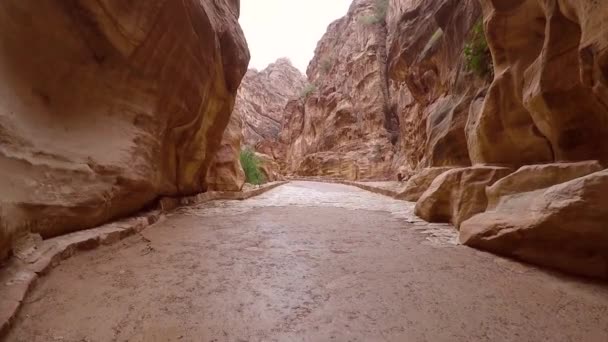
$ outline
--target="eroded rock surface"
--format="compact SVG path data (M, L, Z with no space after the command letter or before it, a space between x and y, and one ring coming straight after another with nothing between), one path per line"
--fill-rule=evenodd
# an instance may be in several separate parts
M467 166L471 164L468 151L465 129L471 103L479 98L483 99L484 93L478 91L486 86L487 80L474 75L466 69L463 56L463 49L470 35L471 28L481 19L481 9L478 0L451 1L447 0L391 0L387 16L387 25L388 73L391 79L391 100L400 124L395 166L408 165L414 169L429 167L456 166Z
M350 179L384 178L390 176L393 151L389 126L388 89L385 67L385 44L386 34L383 26L369 21L375 12L376 0L354 0L346 16L332 23L318 44L314 57L307 70L309 84L300 99L294 100L287 105L282 141L287 145L287 171L302 176L327 175Z
M127 2L121 0L87 1L56 1L8 0L0 3L0 144L0 231L16 232L33 231L47 237L94 226L140 209L160 195L188 195L204 190L204 181L229 119L238 87L247 67L249 56L245 40L238 24L238 1L221 0L203 1L199 0ZM0 236L0 254L5 253L9 233Z
M267 141L277 141L282 125L285 106L290 99L298 97L305 85L306 77L285 58L281 58L261 71L251 69L246 73L238 92L235 108L243 120L244 144L254 147L259 143Z
M483 0L488 40L494 56L496 76L482 110L470 119L469 144L474 162L526 164L554 161L600 160L605 163L608 158L608 91L605 71L608 66L607 37L608 27L602 24L606 20L608 8L606 3L597 1L553 0L542 1L536 0L495 2Z
M608 67L606 26L601 24L608 18L608 4L596 1L553 0L497 1L483 0L485 26L495 65L495 78L479 111L471 110L467 127L469 152L474 163L501 163L515 166L556 162L561 164L526 166L488 189L489 204L487 212L476 216L463 224L461 240L469 245L578 274L606 277L608 238L606 234L604 212L605 172L598 172L606 163L608 155L608 96L605 71ZM601 162L571 163L582 160L597 160Z

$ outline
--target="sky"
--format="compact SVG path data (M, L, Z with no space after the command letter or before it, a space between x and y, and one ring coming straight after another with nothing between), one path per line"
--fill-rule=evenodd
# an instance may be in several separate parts
M247 39L251 55L250 68L261 70L280 57L287 57L292 61L293 65L305 73L309 62L313 56L317 43L326 31L328 24L346 14L352 0L241 0L241 12L239 21Z

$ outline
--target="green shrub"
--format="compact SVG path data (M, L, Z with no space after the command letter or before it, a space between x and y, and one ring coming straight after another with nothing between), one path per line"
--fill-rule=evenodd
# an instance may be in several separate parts
M240 152L240 161L246 177L246 182L255 185L259 185L265 182L264 176L260 168L260 161L253 151L249 149L245 149Z
M367 15L360 18L360 22L366 25L385 24L389 4L389 0L376 0L374 4L374 13L371 15Z
M493 65L491 53L487 43L483 23L480 19L472 29L469 39L464 48L464 56L467 68L469 70L473 72L480 77L490 77L493 73Z
M379 20L383 22L386 20L387 12L388 12L389 0L376 0L375 3L375 15Z
M326 74L330 71L333 65L332 61L328 58L324 58L321 62L321 71Z
M310 83L303 88L300 94L300 97L304 99L308 98L311 94L317 90L316 84Z

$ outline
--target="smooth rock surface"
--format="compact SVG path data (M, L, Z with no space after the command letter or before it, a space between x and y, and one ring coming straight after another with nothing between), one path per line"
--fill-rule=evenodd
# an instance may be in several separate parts
M206 178L207 190L212 191L241 191L245 182L245 174L240 161L240 155L243 138L242 128L242 122L239 111L234 110L231 115L229 123L223 135L222 142L216 154Z
M453 167L437 167L433 168L426 168L421 170L409 179L404 189L396 198L408 201L412 201L415 202L419 200L422 195L430 186L437 177L447 171L453 169Z
M430 222L448 222L459 228L461 223L475 215L486 210L487 200L485 189L514 171L510 168L487 166L472 166L474 167L453 169L439 175L416 203L416 215Z
M246 42L237 21L239 12L238 1L226 0L202 1L196 0L174 1L151 0L143 2L116 0L92 1L56 1L8 0L0 4L0 190L0 254L5 254L10 232L31 231L49 237L91 227L137 211L161 195L187 195L203 191L205 178L230 117L239 83L246 70L249 57Z
M524 166L508 176L498 181L493 185L486 188L486 194L488 198L488 210L493 210L499 205L502 200L525 193L546 189L546 188L597 172L604 168L596 161L588 161L588 162L533 165Z
M552 0L508 0L502 1L482 0L488 41L494 57L495 77L482 110L469 117L468 133L470 155L474 163L505 163L520 165L559 161L599 160L604 163L608 160L608 121L605 116L608 109L608 89L606 80L608 28L601 23L605 22L608 4L600 1Z
M503 197L494 209L475 216L461 225L460 239L463 244L501 254L575 274L604 278L608 278L608 212L608 171L604 170L538 191Z

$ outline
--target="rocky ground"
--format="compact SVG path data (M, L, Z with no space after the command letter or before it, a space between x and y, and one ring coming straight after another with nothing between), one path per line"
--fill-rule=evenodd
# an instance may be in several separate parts
M455 230L448 225L424 223L413 215L413 204L395 200L343 185L301 182L293 182L253 199L240 202L222 201L181 209L164 221L117 245L84 253L66 261L41 280L28 298L8 341L390 341L608 341L608 290L605 286L551 273L458 245Z

